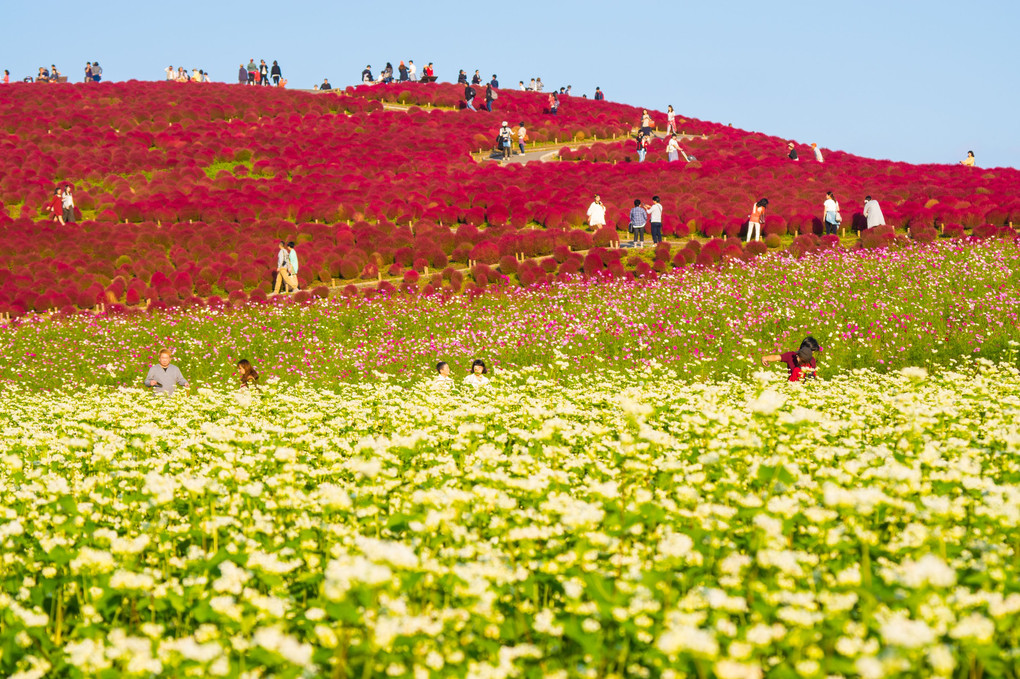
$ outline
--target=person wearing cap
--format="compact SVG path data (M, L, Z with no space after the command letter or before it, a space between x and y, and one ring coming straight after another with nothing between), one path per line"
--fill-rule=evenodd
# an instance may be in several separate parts
M825 162L822 155L821 150L816 143L811 143L811 145L816 161L820 163Z
M811 335L804 339L796 352L792 351L777 355L767 355L762 357L762 364L766 366L771 363L780 362L785 363L789 370L788 382L797 382L813 377L817 378L817 365L813 354L821 351L819 344Z
M512 149L513 131L509 126L508 121L503 120L499 132L499 145L502 152L502 161L508 161L512 154Z
M787 146L788 154L788 158L793 161L799 161L799 158L794 142L790 141Z

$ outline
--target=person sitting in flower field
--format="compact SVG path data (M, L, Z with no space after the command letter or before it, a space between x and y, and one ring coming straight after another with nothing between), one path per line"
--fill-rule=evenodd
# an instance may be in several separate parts
M159 351L158 364L151 366L145 378L145 386L151 388L154 394L172 395L177 386L187 387L188 383L178 367L171 364L171 353L168 348L164 348Z
M247 359L241 359L238 363L240 386L242 389L257 388L258 386L259 374Z
M449 390L454 386L454 381L450 375L450 368L447 362L439 362L436 366L437 376L433 379L432 386L434 389L441 390Z
M779 362L785 363L789 370L789 382L796 382L812 377L817 377L817 365L813 354L820 351L820 346L813 336L808 336L802 342L797 352L790 351L779 355L767 355L762 357L762 364L766 366L770 363Z
M485 376L487 372L487 368L485 362L479 358L473 361L471 368L471 373L464 379L464 383L477 388L489 384L489 379Z

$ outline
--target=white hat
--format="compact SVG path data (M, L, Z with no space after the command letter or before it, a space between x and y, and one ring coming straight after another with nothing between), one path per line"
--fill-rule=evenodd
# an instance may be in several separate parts
M504 120L501 124L503 125L501 126L507 126L508 124L508 122Z

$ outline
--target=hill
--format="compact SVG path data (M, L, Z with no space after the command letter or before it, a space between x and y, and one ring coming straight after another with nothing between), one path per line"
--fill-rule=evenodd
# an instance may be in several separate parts
M8 257L0 272L0 314L106 304L179 303L217 296L262 299L270 289L278 239L297 240L302 259L301 286L312 288L387 277L408 292L479 290L504 277L527 285L569 275L653 276L679 266L760 255L763 245L744 246L736 239L752 201L769 196L768 245L800 254L821 247L888 245L907 236L920 240L968 235L987 236L1020 219L1020 174L1016 170L894 163L823 149L825 163L815 163L803 149L798 164L786 159L785 140L681 116L678 127L697 137L686 143L697 162L667 164L661 142L654 143L647 163L637 163L628 134L641 118L639 108L565 97L556 117L547 113L544 94L502 90L493 113L461 110L461 89L452 85L373 86L320 94L226 85L129 82L97 85L13 85L0 90L0 238ZM635 197L648 201L654 193L662 197L668 246L630 257L610 246L626 231L626 212ZM527 125L531 142L555 150L568 141L557 162L501 166L471 156L491 146L501 120ZM860 203L867 192L881 200L890 229L869 233L864 240L821 238L821 203L830 188L841 201L847 225L861 227ZM80 223L60 227L44 210L57 183L74 184ZM610 207L606 228L593 232L585 228L585 209L596 191ZM665 114L652 112L658 128L665 128Z

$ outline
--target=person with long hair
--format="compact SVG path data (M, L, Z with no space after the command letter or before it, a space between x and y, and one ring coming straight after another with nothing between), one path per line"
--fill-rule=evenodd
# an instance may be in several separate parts
M756 241L761 241L761 228L765 220L765 211L769 202L767 198L762 198L753 205L752 212L749 216L747 235L745 242L750 242L753 232Z
M470 374L464 379L464 383L477 388L487 385L490 380L486 377L487 369L485 362L481 359L477 359L472 362Z
M247 359L241 359L238 363L238 374L241 388L247 388L258 387L259 374Z
M835 199L833 191L827 191L825 200L823 206L823 216L824 230L826 235L834 235L838 233L839 228L841 221L840 208L838 203Z
M809 336L804 339L796 352L792 351L777 355L767 355L762 357L762 364L766 366L771 363L782 362L787 365L789 372L788 381L793 382L801 381L810 377L817 377L817 364L813 354L821 351L820 345L813 336Z
M667 132L672 135L676 135L675 113L672 105L669 105L667 109Z

